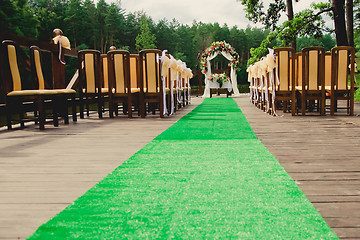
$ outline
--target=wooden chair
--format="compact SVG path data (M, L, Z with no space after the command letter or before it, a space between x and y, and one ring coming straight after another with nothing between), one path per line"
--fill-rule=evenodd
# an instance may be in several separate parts
M45 129L46 113L46 107L48 106L53 109L53 123L56 128L58 125L58 120L57 111L53 102L54 98L57 93L55 91L34 89L30 90L26 90L22 89L22 82L18 65L18 47L16 43L10 40L4 40L2 43L4 55L7 59L7 63L4 69L8 74L7 75L6 80L10 80L6 85L8 86L6 90L6 109L7 127L10 131L12 128L12 124L15 120L13 118L14 114L19 116L20 127L25 127L24 122L33 121L38 122L40 130ZM34 111L34 117L28 117L24 115L29 111Z
M352 116L354 112L354 91L355 57L355 50L353 47L345 46L341 46L335 47L331 50L331 88L328 92L330 96L331 101L330 108L330 115L334 115L338 108L337 103L338 100L346 100L347 104L345 108L350 116ZM350 74L350 80L348 79Z
M163 91L161 77L160 78L161 70L161 66L159 58L162 53L160 50L154 49L141 50L139 54L140 75L140 79L143 79L142 83L142 87L140 89L140 107L141 117L144 118L146 113L146 106L148 102L150 110L150 106L151 106L154 114L156 105L158 105L160 112L160 117L162 118L164 117L163 110Z
M114 50L107 53L108 68L109 76L109 86L111 91L109 93L109 99L110 117L113 118L113 113L117 107L117 103L123 103L123 111L128 114L128 117L132 117L132 104L137 105L139 101L137 101L140 89L136 88L132 88L130 77L130 54L128 51L118 50Z
M291 111L292 115L295 115L295 55L295 51L293 48L285 47L280 48L275 48L274 52L276 56L276 67L275 71L277 72L278 80L276 78L273 80L275 84L269 88L270 99L275 99L272 102L272 108L274 114L277 108L277 102L281 102L284 113L288 108L289 101L291 105Z
M72 109L72 117L74 122L77 121L76 110L76 101L75 99L76 95L76 91L72 89L47 89L47 92L51 92L50 96L54 96L53 100L56 108L57 112L61 113L64 119L64 123L67 124L69 123L68 112L70 105ZM41 51L39 47L35 46L30 46L30 50L32 73L32 77L35 83L37 83L38 87L37 89L41 90L45 90L45 83L43 75L42 67L41 62ZM71 104L68 103L70 98Z
M96 50L82 50L78 52L78 65L80 89L79 95L80 113L80 118L84 118L84 105L86 105L87 115L89 117L90 105L92 103L97 104L97 110L99 118L102 118L104 99L103 99L108 92L104 93L102 92L100 56L100 52ZM81 66L84 65L84 68Z
M301 100L302 115L306 115L306 110L313 111L315 101L317 101L317 108L321 115L325 115L325 83L324 79L325 71L325 52L324 48L320 47L307 47L302 50L302 86L298 88L298 96Z

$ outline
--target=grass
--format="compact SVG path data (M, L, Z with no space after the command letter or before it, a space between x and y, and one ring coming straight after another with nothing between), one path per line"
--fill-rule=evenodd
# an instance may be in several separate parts
M206 99L195 109L157 137L65 209L37 230L29 239L206 239L338 239L317 211L278 162L256 137L245 117L233 99L229 98Z

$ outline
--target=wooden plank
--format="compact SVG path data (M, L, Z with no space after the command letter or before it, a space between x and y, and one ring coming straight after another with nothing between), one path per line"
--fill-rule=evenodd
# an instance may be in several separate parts
M83 194L90 188L166 129L202 102L200 98L193 98L192 104L177 111L176 115L162 119L157 116L149 115L145 119L135 116L131 119L121 116L111 119L105 115L103 119L98 119L96 115L91 114L89 118L79 119L77 123L72 122L68 125L63 125L61 121L59 127L47 126L45 131L40 131L32 124L28 124L26 129L18 131L8 131L4 128L0 128L0 181L0 239L24 239L34 232L41 224L46 222Z
M329 225L341 239L360 239L360 157L360 118L356 117L342 116L292 116L288 113L277 112L283 117L271 117L249 103L248 95L244 95L235 99L247 118L257 136L282 165L322 215ZM360 116L360 103L356 101L354 116Z

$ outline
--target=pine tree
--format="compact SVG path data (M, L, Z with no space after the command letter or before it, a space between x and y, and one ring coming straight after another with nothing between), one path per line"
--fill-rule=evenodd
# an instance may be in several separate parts
M148 22L145 15L144 14L141 18L140 23L140 29L141 33L136 37L136 41L135 45L138 52L139 51L143 49L147 49L156 48L155 42L156 38L154 34L152 34L149 27Z

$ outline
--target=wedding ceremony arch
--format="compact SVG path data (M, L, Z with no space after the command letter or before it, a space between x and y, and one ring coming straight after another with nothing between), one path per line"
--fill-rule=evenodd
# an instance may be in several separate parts
M237 77L236 68L239 63L239 56L233 47L228 43L224 41L218 41L213 43L206 49L205 49L201 56L200 63L200 67L202 72L205 76L205 88L204 93L202 97L208 98L210 95L211 88L218 88L222 87L227 88L230 92L232 89L235 97L240 95L237 85ZM231 83L226 82L220 86L219 82L213 81L210 79L220 79L216 76L214 77L212 73L210 61L216 57L220 52L226 59L230 61L230 66L231 68L230 73L230 77ZM226 81L226 78L223 79Z

